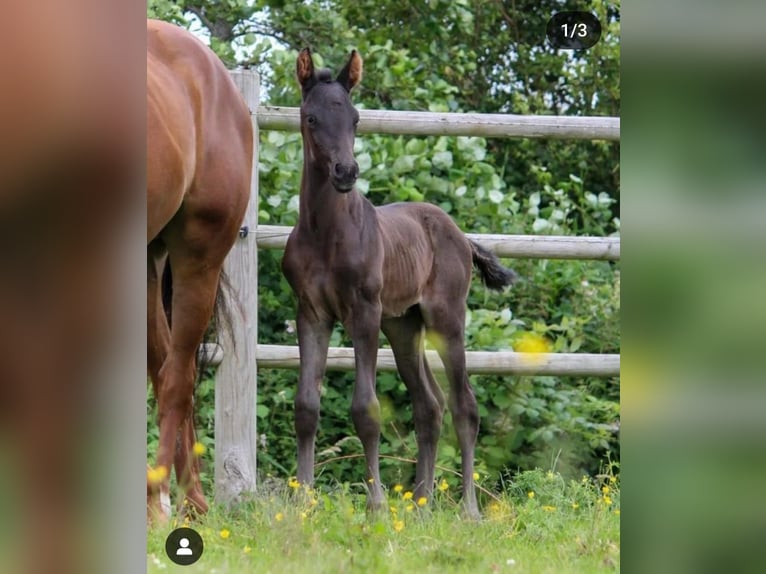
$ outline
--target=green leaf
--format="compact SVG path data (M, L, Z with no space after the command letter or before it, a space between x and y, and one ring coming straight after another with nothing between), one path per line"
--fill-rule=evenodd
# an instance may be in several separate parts
M397 158L392 168L395 173L399 174L408 172L412 170L414 166L415 162L415 156L409 155L404 155Z
M419 155L425 152L427 147L426 141L421 138L410 138L405 145L405 150L407 154Z
M363 173L370 169L372 165L372 159L369 153L365 152L356 156L356 160L358 164L360 173Z
M434 167L445 170L449 169L453 164L453 160L452 153L448 151L441 151L433 154L431 160Z
M535 233L539 233L549 228L551 224L547 220L539 218L534 221L532 228Z

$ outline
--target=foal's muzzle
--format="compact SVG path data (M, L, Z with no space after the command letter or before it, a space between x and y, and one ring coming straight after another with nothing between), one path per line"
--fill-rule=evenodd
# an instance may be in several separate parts
M344 193L350 192L359 175L359 168L357 162L352 160L352 162L348 163L336 162L332 164L331 171L331 180L333 185L337 191Z

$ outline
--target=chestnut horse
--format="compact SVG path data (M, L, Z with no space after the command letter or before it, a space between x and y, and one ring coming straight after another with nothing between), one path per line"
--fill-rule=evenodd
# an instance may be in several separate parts
M411 395L418 447L415 498L432 496L436 451L445 405L444 397L424 357L424 336L426 329L437 335L441 343L438 348L450 386L449 404L462 455L464 513L473 519L479 516L473 480L474 451L479 421L477 405L466 371L464 343L465 304L474 264L488 287L499 291L514 281L515 274L501 265L495 256L467 238L448 215L437 207L424 203L398 203L376 208L353 187L360 171L352 153L359 115L350 101L350 92L362 78L362 59L355 50L335 81L328 70L315 71L309 49L302 50L297 61L297 76L302 90L301 125L304 158L298 223L288 238L282 269L298 300L297 327L300 351L300 372L295 404L298 457L297 479L306 485L313 483L314 443L319 419L320 385L325 369L329 340L335 321L341 321L352 340L355 353L356 378L350 412L366 456L368 507L374 510L386 506L379 475L378 448L380 433L380 412L375 390L379 330L383 331L391 345L399 372Z
M186 30L163 22L150 20L147 25L147 95L148 341L148 367L158 404L160 433L157 464L168 475L173 464L178 482L192 507L202 513L208 509L200 484L198 460L190 453L194 442L193 399L197 351L214 310L224 259L235 242L249 200L253 145L253 134L250 112L226 68L214 53ZM156 488L149 488L150 495L159 494L159 509L155 495L149 496L150 512L166 519L171 513L167 475ZM162 275L167 260L172 270L172 319L168 321L162 295Z

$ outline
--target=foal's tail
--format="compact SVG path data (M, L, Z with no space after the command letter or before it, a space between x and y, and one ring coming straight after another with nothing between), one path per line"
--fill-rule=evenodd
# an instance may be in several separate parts
M473 263L480 273L482 281L488 288L499 291L515 282L518 277L514 271L503 266L497 257L490 251L471 240L468 240L471 246Z

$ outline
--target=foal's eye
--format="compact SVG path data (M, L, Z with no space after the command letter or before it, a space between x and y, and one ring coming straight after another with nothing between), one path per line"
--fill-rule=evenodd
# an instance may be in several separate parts
M316 117L312 115L308 115L310 116L307 116L307 123L312 126L316 124Z

